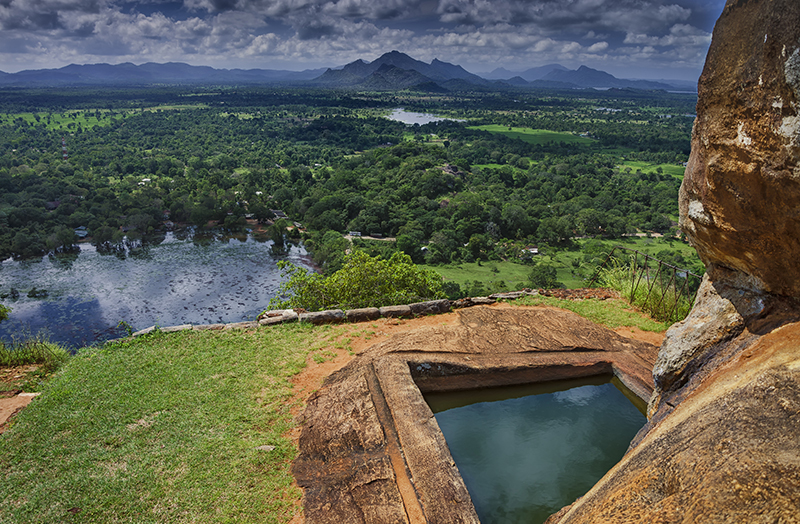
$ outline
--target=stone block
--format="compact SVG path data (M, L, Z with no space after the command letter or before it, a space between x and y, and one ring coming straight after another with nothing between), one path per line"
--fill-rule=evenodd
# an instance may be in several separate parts
M410 304L411 313L415 316L434 315L449 312L451 309L449 300L445 299L441 299L439 300L429 301Z
M409 318L413 317L411 309L409 305L397 305L395 306L386 306L379 309L381 316L387 318Z
M379 308L370 307L368 308L363 308L347 310L345 314L348 322L364 322L378 319L381 315Z
M345 321L346 317L344 311L340 309L330 310L315 312L300 313L298 320L301 322L308 322L316 325L334 323L339 323Z

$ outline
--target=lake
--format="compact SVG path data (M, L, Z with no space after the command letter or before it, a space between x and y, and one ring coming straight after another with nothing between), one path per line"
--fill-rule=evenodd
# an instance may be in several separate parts
M182 232L168 233L162 242L126 252L120 255L99 253L93 245L82 243L78 254L21 261L7 260L0 263L0 294L7 294L12 287L20 291L19 299L4 298L1 303L13 309L8 319L0 324L0 339L8 341L13 337L44 330L52 340L74 348L125 335L126 331L117 325L124 320L136 330L154 325L165 326L188 324L229 323L255 319L277 293L281 281L277 261L282 258L304 267L311 267L308 255L302 247L293 246L287 256L278 258L270 254L271 242L246 233L233 238L215 234L194 234L193 229ZM46 298L27 298L32 287L49 292Z
M444 121L465 121L455 119L440 117L431 114L414 112L409 112L402 108L399 108L392 111L388 118L397 121L410 125L417 124L422 125L433 122Z

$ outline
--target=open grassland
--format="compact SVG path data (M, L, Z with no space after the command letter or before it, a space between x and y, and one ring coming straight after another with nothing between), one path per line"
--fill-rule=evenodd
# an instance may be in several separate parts
M534 263L551 265L556 269L558 281L568 288L579 288L587 286L596 272L596 268L604 262L607 254L616 246L636 250L654 257L665 257L665 252L683 257L686 263L684 269L703 273L694 249L687 243L671 237L646 237L632 236L615 239L602 240L596 239L575 239L564 245L540 246L540 255L533 258ZM481 282L487 294L494 292L509 290L518 290L529 286L529 276L534 266L511 261L500 260L430 266L425 266L439 273L445 280L457 283L464 292L475 281ZM634 255L630 251L619 250L615 253L616 257L626 259Z
M588 138L573 134L521 127L513 127L491 124L492 125L470 126L469 129L475 129L504 135L510 138L518 139L531 144L544 144L550 142L558 142L582 144L590 145L596 143Z
M448 265L428 266L422 266L433 270L440 274L446 282L450 281L455 282L463 289L476 280L491 288L493 283L498 284L502 281L509 290L517 290L525 287L532 267L508 261L488 261L479 263L464 263Z
M681 165L671 164L654 164L642 161L625 160L621 165L622 168L629 168L633 171L640 171L644 173L655 173L660 167L664 174L667 174L677 178L682 179L685 171L685 167Z

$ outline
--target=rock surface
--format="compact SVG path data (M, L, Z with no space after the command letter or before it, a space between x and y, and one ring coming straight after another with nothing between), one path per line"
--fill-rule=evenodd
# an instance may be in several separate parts
M304 493L304 510L306 523L479 523L472 503L432 413L420 392L486 387L614 373L643 400L652 393L651 370L656 358L657 347L623 337L570 312L547 308L495 308L480 306L458 311L459 321L455 325L431 326L397 335L364 351L340 371L328 377L323 387L310 397L303 418L299 457L293 463L293 472Z
M800 3L795 0L728 0L716 27L699 88L698 115L693 132L692 152L680 194L680 224L708 268L689 317L669 328L653 371L655 390L648 409L649 422L638 434L625 457L583 497L547 520L548 524L639 522L783 523L800 522L800 310L800 120Z
M680 225L705 264L711 268L720 266L735 270L738 286L789 296L800 296L800 135L800 3L795 0L729 0L714 30L713 39L699 84L699 98L692 142L692 151L680 193Z

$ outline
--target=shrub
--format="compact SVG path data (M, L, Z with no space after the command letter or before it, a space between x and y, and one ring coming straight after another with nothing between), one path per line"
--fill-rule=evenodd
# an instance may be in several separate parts
M40 364L44 373L52 373L68 360L70 353L58 344L51 342L40 336L34 336L20 341L16 340L10 343L0 342L0 367L11 367L32 364Z
M549 264L540 262L532 268L529 274L529 282L528 286L532 288L541 288L548 289L565 287L564 284L557 280L557 271L555 267Z
M387 260L380 257L372 257L361 251L356 251L346 256L343 267L327 277L314 273L285 261L278 262L283 277L289 277L281 286L279 296L270 301L270 308L301 308L311 311L339 308L346 309L404 304L427 300L445 298L442 279L436 272L415 266L409 256L397 251Z
M601 270L599 281L601 285L614 289L620 293L626 300L658 321L673 323L684 319L692 308L695 286L684 286L683 279L689 276L682 277L678 275L672 278L666 278L662 275L657 273L649 277L642 274L643 269L639 268L639 274L634 274L632 265L624 265L615 260L612 265Z

